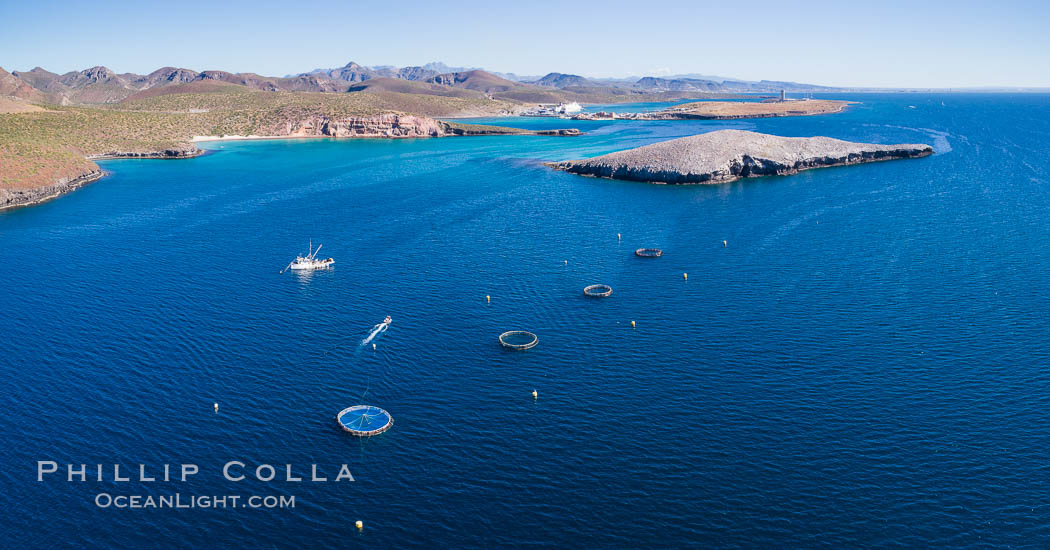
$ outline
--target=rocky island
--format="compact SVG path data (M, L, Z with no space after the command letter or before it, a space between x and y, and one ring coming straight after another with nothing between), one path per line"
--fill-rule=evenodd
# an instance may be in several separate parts
M808 138L782 137L741 130L720 130L599 156L589 159L547 163L554 168L581 175L666 184L714 184L734 181L742 178L793 174L806 169L927 156L933 153L932 147L925 144L903 144L885 145L849 142L827 137L812 137Z

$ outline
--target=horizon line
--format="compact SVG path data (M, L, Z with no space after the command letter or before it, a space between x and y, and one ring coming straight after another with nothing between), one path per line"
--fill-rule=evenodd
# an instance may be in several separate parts
M328 68L318 67L310 70L282 75L269 75L254 71L237 71L216 68L206 69L193 69L187 66L176 64L163 64L145 73L117 70L105 64L99 64L79 69L72 69L62 72L56 72L37 64L30 69L24 70L0 68L12 73L30 72L39 69L59 75L80 72L96 67L104 67L118 75L125 74L145 75L167 67L190 70L199 73L210 71L219 71L234 74L251 74L271 78L291 78L307 75L314 71L338 69L354 63L368 69L388 68L422 67L432 64L440 64L452 69L461 69L457 72L480 70L498 76L502 74L539 79L551 74L560 74L581 77L592 80L614 80L627 81L649 78L672 80L681 80L686 79L716 82L742 82L746 83L779 82L823 88L833 88L837 91L848 90L892 91L909 90L947 91L956 90L1011 90L1050 91L1050 83L1037 85L1023 84L970 84L946 86L914 85L896 85L818 84L811 82L767 78L755 79L714 75L707 75L698 71L663 74L628 74L621 76L602 75L568 72L557 70L548 71L542 75L529 74L491 69L485 67L457 65L436 61L413 65L381 64L364 64L352 60L343 65ZM518 82L529 82L532 80L522 80Z

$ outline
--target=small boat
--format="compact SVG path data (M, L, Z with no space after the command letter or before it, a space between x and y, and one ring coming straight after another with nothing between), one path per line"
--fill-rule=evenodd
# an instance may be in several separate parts
M392 322L392 318L390 316L386 316L383 322L386 324L390 324Z
M310 270L325 269L334 264L334 258L320 259L317 258L317 254L323 245L319 245L316 250L312 248L312 240L309 244L309 253L305 256L300 255L285 268L282 272L289 269L294 270Z

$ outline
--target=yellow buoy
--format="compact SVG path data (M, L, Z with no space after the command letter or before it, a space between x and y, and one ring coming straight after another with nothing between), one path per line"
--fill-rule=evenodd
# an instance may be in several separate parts
M375 352L376 349L376 344L374 343L372 343L372 347Z
M634 322L632 319L631 324L632 328L635 328L636 326L635 320Z
M688 279L688 275L687 273L683 273L683 278L687 280Z
M359 520L358 519L355 523L355 525L358 530L362 530L363 528L363 521Z
M215 412L218 412L219 406L218 402L214 403L214 408Z
M533 395L534 399L538 398L538 392L534 389L532 392L532 397Z
M487 303L489 303L491 302L491 298L490 295L486 295L486 299Z

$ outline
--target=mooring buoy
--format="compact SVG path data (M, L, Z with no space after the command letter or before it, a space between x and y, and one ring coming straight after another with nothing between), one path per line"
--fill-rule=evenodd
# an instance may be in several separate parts
M636 326L635 320L634 322L632 319L631 324L632 328L635 328Z

